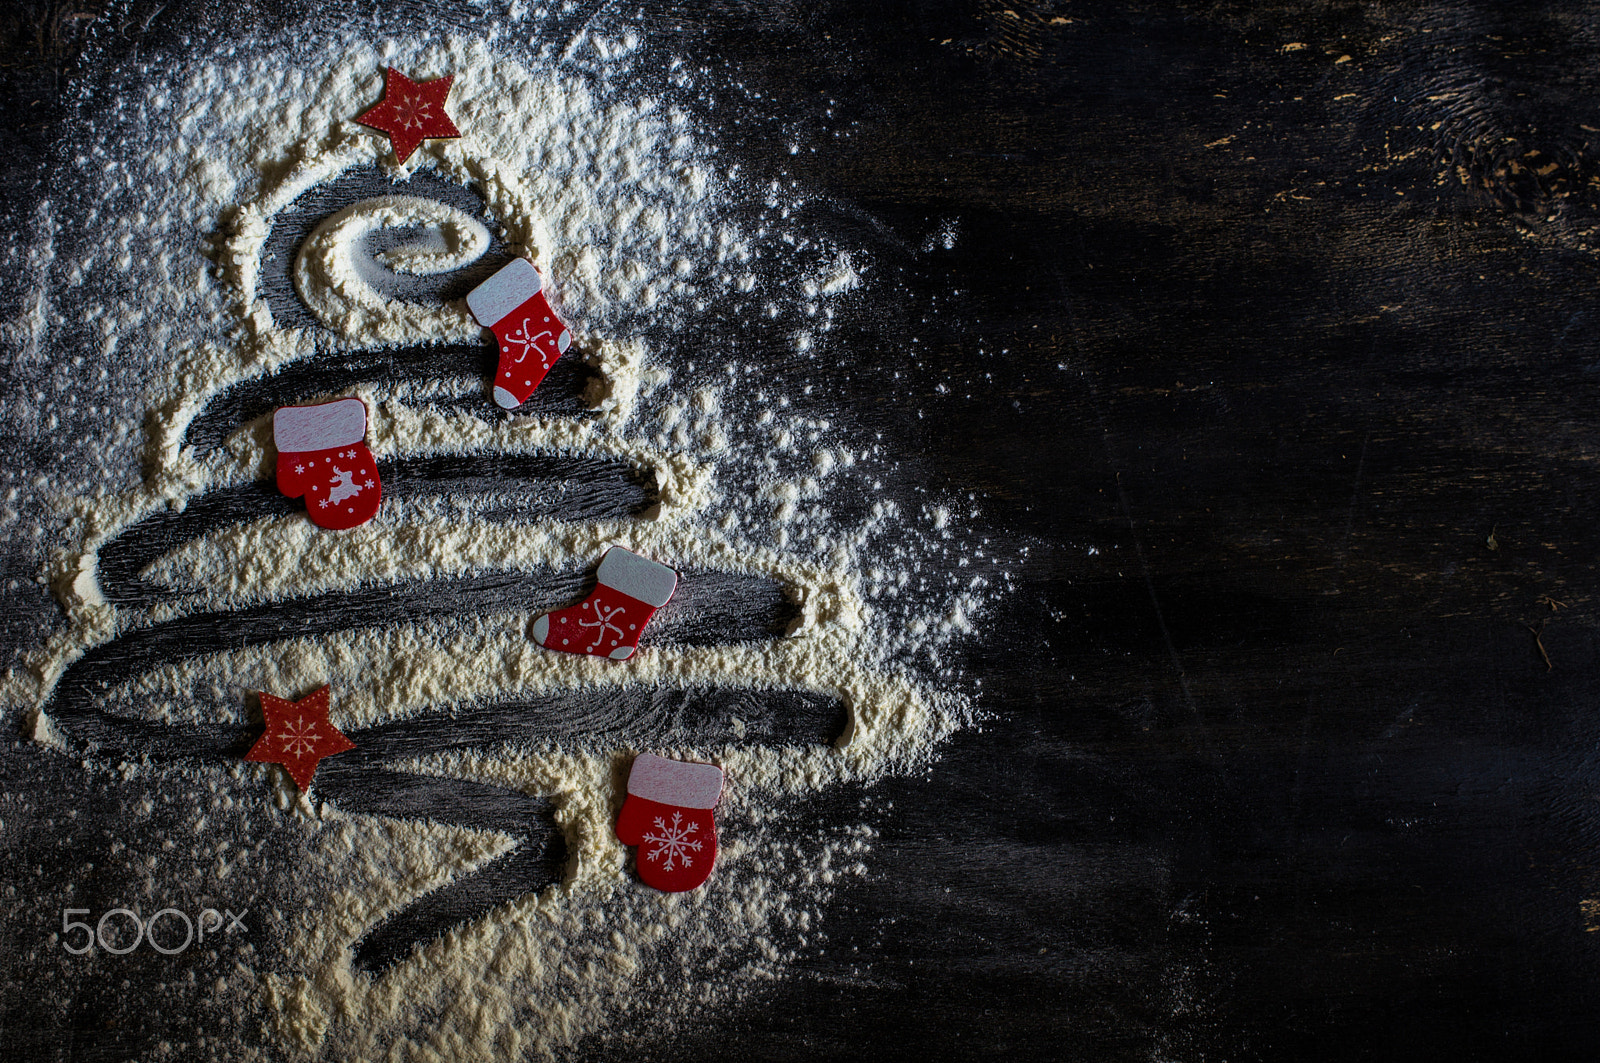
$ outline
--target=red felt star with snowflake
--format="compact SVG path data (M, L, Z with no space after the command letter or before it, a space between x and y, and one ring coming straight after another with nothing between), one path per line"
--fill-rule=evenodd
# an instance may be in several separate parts
M301 791L308 790L319 763L326 757L354 749L355 745L328 720L329 689L326 685L304 698L294 702L262 692L260 698L267 729L243 759L250 761L278 763L287 770Z
M386 73L384 96L378 104L356 118L357 123L382 131L388 135L399 162L404 163L423 139L443 139L460 137L460 133L445 110L445 103L454 75L419 83L413 81L391 66Z

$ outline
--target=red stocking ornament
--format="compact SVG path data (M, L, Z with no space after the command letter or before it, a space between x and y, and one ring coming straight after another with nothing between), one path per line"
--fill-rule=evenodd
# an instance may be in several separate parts
M599 565L596 589L579 605L540 616L532 625L533 640L548 649L606 657L623 661L633 655L645 625L654 612L672 598L678 574L669 567L617 546L609 549Z
M636 757L630 773L627 796L615 827L616 836L626 845L639 846L636 863L641 880L662 892L682 892L696 888L707 880L716 859L717 841L713 811L723 786L724 772L713 764L676 761L646 753Z
M280 491L291 498L305 495L308 515L315 524L328 529L347 529L363 524L377 513L381 499L381 485L374 457L366 445L367 409L360 399L346 398L318 405L278 408L273 419L274 442L278 451L277 480Z
M467 306L479 323L493 332L498 343L499 356L493 393L497 405L512 410L526 401L552 366L571 345L571 335L547 301L539 273L527 260L517 257L467 294Z

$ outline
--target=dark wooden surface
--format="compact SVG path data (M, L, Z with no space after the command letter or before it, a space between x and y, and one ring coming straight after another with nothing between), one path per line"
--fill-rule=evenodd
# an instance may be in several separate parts
M1600 175L1600 4L952 3L645 5L636 22L651 44L729 72L723 94L698 104L725 152L758 177L786 172L818 192L810 222L872 249L875 297L830 343L850 355L840 399L904 455L905 497L973 498L976 525L1017 578L961 661L991 719L954 740L932 774L877 787L881 832L864 879L843 885L828 910L823 943L769 990L637 1055L654 1059L1585 1060L1600 1054L1600 789L1595 505L1600 496L1597 180ZM7 16L5 115L21 146L48 144L85 66L192 35L269 33L308 14L297 3L133 3L107 11L42 2ZM116 989L85 984L67 1027L35 1024L10 1000L3 1029L34 1058L120 1059L154 1042L168 1018L106 1032L91 1007ZM57 159L20 150L3 174L10 204L39 196ZM192 432L202 444L281 397L240 393ZM8 597L7 645L27 645L50 608L18 591ZM0 769L19 785L64 769L19 744L0 753ZM284 387L408 371L403 360L323 367ZM643 504L622 469L594 469L598 506ZM810 703L772 718L824 737L837 727L833 706ZM405 2L390 17L464 26L469 11ZM752 585L740 614L781 625L781 601ZM127 541L126 577L167 532L153 521ZM815 799L820 823L840 818L853 794ZM357 799L374 787L353 760L341 781ZM459 586L473 603L517 588ZM453 608L430 587L416 607ZM449 800L388 791L392 802ZM788 136L820 150L787 155Z

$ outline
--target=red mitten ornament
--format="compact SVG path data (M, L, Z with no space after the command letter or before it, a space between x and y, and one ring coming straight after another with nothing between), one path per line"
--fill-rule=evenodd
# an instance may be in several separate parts
M539 273L527 259L516 258L470 292L465 299L476 321L493 332L498 342L499 356L493 393L497 405L509 410L525 403L546 374L571 344L571 335L547 301Z
M377 512L381 499L381 484L375 460L366 445L367 409L360 399L346 398L318 405L278 408L273 419L274 442L278 451L277 482L282 493L290 497L306 496L308 516L320 527L346 530L366 522Z
M579 605L540 616L532 625L533 640L546 648L625 660L633 655L647 620L673 595L678 577L673 569L620 547L611 547L602 559L597 574L598 584L588 598Z
M694 889L706 881L716 860L717 842L713 810L719 798L724 778L723 770L712 764L676 761L646 753L636 757L629 777L628 792L614 832L625 845L639 846L636 863L641 880L662 892L681 892Z

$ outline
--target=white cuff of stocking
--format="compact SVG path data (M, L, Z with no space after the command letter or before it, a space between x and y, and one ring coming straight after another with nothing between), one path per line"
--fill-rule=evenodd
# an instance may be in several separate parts
M672 597L678 577L676 572L666 565L650 560L621 547L612 546L604 556L597 571L597 579L600 584L620 592L659 609Z
M536 269L525 259L519 257L513 260L471 291L466 298L468 308L481 326L491 327L542 290L542 281Z

